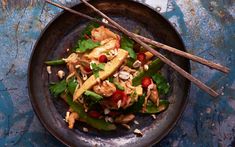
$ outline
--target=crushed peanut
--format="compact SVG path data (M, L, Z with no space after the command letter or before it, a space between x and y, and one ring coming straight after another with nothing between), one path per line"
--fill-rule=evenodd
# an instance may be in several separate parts
M88 129L85 127L83 127L83 130L84 132L88 132Z
M103 17L102 22L108 24L108 21L104 18Z
M139 129L135 129L134 132L137 136L143 136L143 134Z
M70 113L69 111L66 112L65 121L68 122L68 120Z
M84 81L88 79L86 78L88 78L86 74L82 73L82 78Z
M76 65L75 68L77 69L81 67L80 65Z
M141 61L137 60L133 63L133 67L135 68L139 68L141 65L142 64Z
M120 99L117 103L118 108L122 107L121 106L122 102Z
M156 115L154 114L151 115L153 119L156 119Z
M51 74L52 73L51 68L51 66L47 66L47 70L48 74Z
M144 66L144 70L146 71L150 68L149 67L146 63Z
M130 74L129 73L124 71L120 71L119 73L119 77L123 80L128 80L130 78Z
M104 114L106 115L110 113L110 110L106 108L104 110Z
M65 72L63 70L59 70L57 73L58 77L61 79L65 76Z
M135 120L134 119L134 123L137 125L139 125L139 122Z
M105 119L106 122L110 122L113 123L113 118L111 117L106 116Z
M122 124L122 126L123 126L127 129L129 130L131 127L130 126L126 124Z

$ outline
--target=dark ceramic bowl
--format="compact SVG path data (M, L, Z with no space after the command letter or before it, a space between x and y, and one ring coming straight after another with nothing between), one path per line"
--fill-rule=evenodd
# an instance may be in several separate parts
M150 116L137 115L136 119L140 124L138 125L132 123L130 131L120 127L115 131L109 132L101 132L91 128L88 125L89 133L84 133L81 128L86 125L81 123L76 123L75 128L70 130L63 119L68 108L68 107L62 100L53 98L50 94L48 87L49 81L53 81L57 80L55 74L57 70L65 67L56 67L51 71L54 73L52 76L48 76L44 62L44 61L48 60L61 58L67 55L66 48L72 48L79 37L81 30L87 25L88 20L82 18L68 12L63 12L58 16L46 27L35 46L31 58L29 65L28 76L29 91L30 97L33 107L42 123L48 130L53 135L59 140L65 144L71 146L137 146L149 146L160 141L175 125L182 113L186 105L190 82L165 65L162 70L170 83L171 87L170 94L166 97L171 103L168 110L158 115L156 121ZM184 45L179 35L171 24L163 17L160 14L146 6L139 3L127 0L95 0L90 3L108 15L124 27L131 31L140 30L140 34L185 51ZM173 61L188 72L190 72L190 65L188 60L171 54L166 55ZM72 8L95 17L99 16L83 4L78 4ZM134 128L137 128L143 132L143 137L137 137L133 133Z

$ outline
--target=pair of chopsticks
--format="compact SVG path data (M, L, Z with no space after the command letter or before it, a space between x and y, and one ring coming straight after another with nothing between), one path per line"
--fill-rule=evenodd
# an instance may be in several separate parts
M217 97L219 94L215 91L185 71L173 62L167 58L157 51L147 45L146 43L150 44L178 55L200 63L209 67L225 73L228 73L230 69L219 64L217 64L202 58L185 52L161 43L142 36L133 33L127 30L114 21L85 0L81 0L83 3L92 9L109 22L110 24L105 23L95 18L91 17L87 15L71 9L69 8L56 3L49 0L46 0L46 2L75 14L79 15L80 16L103 25L117 30L123 33L131 38L142 46L147 50L154 54L156 56L165 63L171 67L183 76L192 82L200 88L212 96Z

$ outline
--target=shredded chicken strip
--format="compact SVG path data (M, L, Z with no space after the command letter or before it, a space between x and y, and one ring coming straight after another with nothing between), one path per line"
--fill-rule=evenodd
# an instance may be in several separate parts
M127 72L131 74L133 74L137 71L134 69L132 69L127 66L124 66L120 68L122 70Z
M68 84L69 79L73 77L74 76L76 72L75 71L71 73L66 77L66 81Z
M82 79L81 78L77 72L76 71L75 75L77 79L78 84L81 86L83 83Z
M69 115L68 120L68 122L69 126L68 126L71 130L74 126L75 120L77 120L79 117L78 113L74 112L73 112Z
M79 57L78 54L74 53L72 53L72 54L68 56L69 57L62 59L67 63L76 63L77 62Z
M146 108L148 100L151 94L151 90L149 89L147 90L147 94L145 98L145 99L142 110L144 113L146 110Z
M116 47L117 42L118 44L118 40L114 39L109 40L107 43L106 43L100 46L95 48L87 55L85 56L88 57L90 59L98 59L100 55L104 53L104 52L108 52L115 49Z
M159 106L159 99L158 90L156 88L152 90L151 93L150 98L153 103L157 106Z
M110 83L110 82L106 80L106 81L101 82L101 83L94 86L93 89L95 93L96 91L96 93L101 95L105 97L108 97L112 95L116 90L116 86L112 83Z
M118 39L118 41L120 37L118 37L120 36L116 34L111 31L103 26L99 26L101 27L92 30L91 33L92 39L96 41L100 41L99 42L106 39L111 38Z

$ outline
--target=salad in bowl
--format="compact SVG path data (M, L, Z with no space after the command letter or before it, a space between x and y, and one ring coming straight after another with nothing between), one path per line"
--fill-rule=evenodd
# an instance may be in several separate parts
M164 98L170 89L170 85L162 74L161 71L163 64L160 59L156 58L152 53L147 51L132 40L124 35L120 35L103 26L95 23L89 23L83 31L79 39L73 49L67 49L69 55L61 59L46 61L47 69L48 74L58 74L58 81L50 81L49 88L50 92L53 96L62 98L69 106L65 119L70 129L74 127L75 122L84 122L94 128L104 131L110 131L115 130L117 125L121 125L127 128L132 127L128 124L132 123L139 124L135 119L135 115L141 114L152 115L154 118L156 113L157 114L167 109L169 105L169 101ZM52 73L51 68L58 65L62 65L66 66L66 70L58 70L57 73ZM135 130L135 133L142 135L139 130ZM88 129L84 127L83 131L88 131Z

